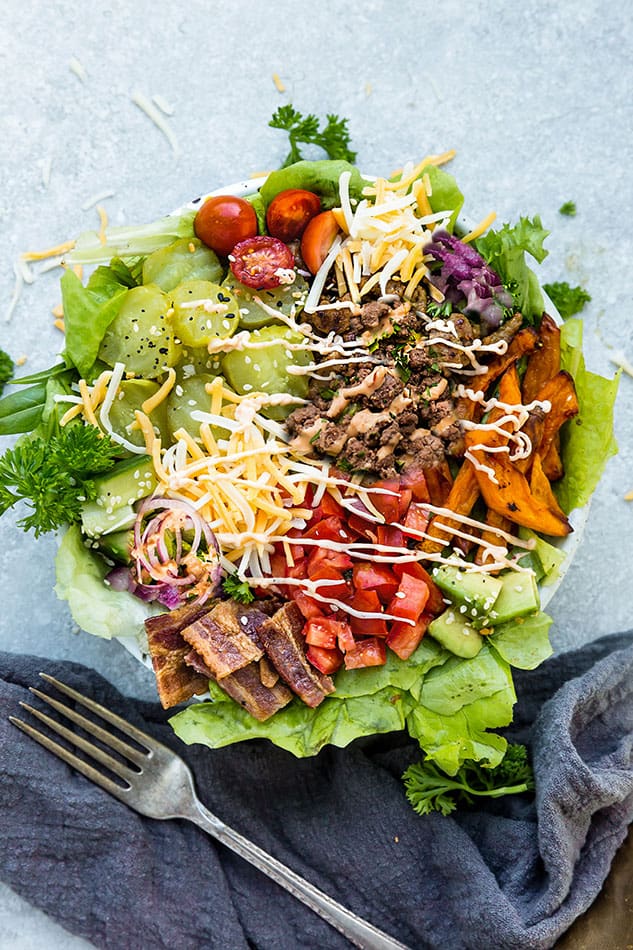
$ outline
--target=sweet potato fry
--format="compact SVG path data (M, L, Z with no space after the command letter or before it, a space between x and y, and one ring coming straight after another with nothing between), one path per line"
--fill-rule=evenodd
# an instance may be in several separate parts
M539 401L549 401L552 409L546 414L543 435L538 450L542 458L546 458L557 434L564 422L578 414L579 406L572 377L565 371L560 371L540 389L537 397Z
M494 482L486 470L474 469L481 494L488 507L511 521L550 536L565 536L573 530L566 517L551 509L533 495L526 477L520 472L505 453L486 453L482 450L472 450L473 457L493 473Z
M485 523L490 526L491 530L481 532L481 543L475 555L475 562L478 564L483 564L490 559L490 552L489 545L501 545L503 542L495 528L508 532L510 531L511 524L509 520L495 511L489 509L486 515Z
M479 496L479 488L473 465L465 459L442 506L462 515L469 515ZM421 546L423 551L430 553L436 553L442 550L451 540L453 536L452 531L442 529L459 528L459 523L446 517L437 515L433 520L427 532L434 540L425 540Z
M560 432L557 432L554 437L546 454L542 460L542 464L543 470L549 481L552 482L559 480L564 475L564 468L560 453Z
M538 339L537 331L529 327L518 332L511 341L506 352L491 362L483 375L471 377L470 388L477 392L485 392L493 382L497 379L513 364L521 357L533 351L536 346ZM457 412L460 418L472 421L478 416L480 407L466 396L456 401Z
M553 318L544 313L538 332L538 341L535 348L529 357L522 383L523 402L527 404L536 399L541 388L560 371L560 330Z
M424 474L431 504L438 506L445 506L453 484L453 479L448 465L445 461L444 464L430 468L424 469Z
M560 507L551 487L550 483L544 472L541 457L536 453L534 457L533 462L530 480L530 489L534 498L541 502L551 511L563 519L567 518Z

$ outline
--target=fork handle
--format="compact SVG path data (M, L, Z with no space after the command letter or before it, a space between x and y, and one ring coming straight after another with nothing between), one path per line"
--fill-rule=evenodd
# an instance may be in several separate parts
M185 816L234 852L274 880L345 936L352 944L365 950L409 950L406 946L391 937L347 909L256 845L222 822L197 801L196 808Z

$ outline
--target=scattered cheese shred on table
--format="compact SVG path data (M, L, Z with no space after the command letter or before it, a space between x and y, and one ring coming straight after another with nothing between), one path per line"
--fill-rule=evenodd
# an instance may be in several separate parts
M73 56L69 61L68 65L71 72L79 78L82 83L86 83L85 82L87 78L87 73L84 66L77 58Z
M168 140L174 154L178 155L180 150L178 141L176 136L164 117L159 108L141 92L137 90L132 93L131 98L132 102L152 121Z
M278 92L283 93L286 91L286 87L280 77L277 73L273 73L272 76L273 82Z

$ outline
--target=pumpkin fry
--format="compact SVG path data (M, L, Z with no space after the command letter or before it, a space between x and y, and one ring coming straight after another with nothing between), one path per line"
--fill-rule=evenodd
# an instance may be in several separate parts
M545 384L551 380L560 370L560 330L553 318L544 313L538 332L538 341L535 348L528 358L527 365L522 384L523 401L526 405L536 399L539 392Z

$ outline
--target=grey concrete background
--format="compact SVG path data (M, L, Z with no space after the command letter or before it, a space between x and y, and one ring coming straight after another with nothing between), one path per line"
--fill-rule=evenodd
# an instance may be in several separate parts
M303 111L347 115L361 168L383 174L430 151L458 150L452 168L466 196L466 213L477 220L494 208L502 221L538 212L552 232L542 278L583 284L594 298L584 312L587 363L595 371L612 374L610 358L619 350L633 360L633 315L630 270L633 261L631 171L633 166L632 81L633 28L628 4L562 0L420 3L415 0L305 3L299 0L168 3L164 0L90 3L5 1L0 46L0 231L0 345L15 357L26 356L25 372L49 366L63 343L49 311L59 301L58 272L47 273L24 290L9 324L3 318L14 288L14 263L22 251L49 247L97 224L96 211L81 208L94 195L111 190L115 195L103 202L113 223L150 221L200 193L278 165L285 155L285 135L266 126L272 111L288 100ZM633 380L623 377L617 411L619 450L594 498L583 544L551 605L555 649L564 650L602 634L628 628L633 569L633 507L622 498L633 486ZM55 539L25 536L9 513L0 521L0 649L78 660L98 670L128 692L153 697L152 677L119 647L78 633L52 590ZM87 947L0 887L0 948ZM174 108L169 123L179 142L179 155L130 99L135 90L164 97ZM570 198L579 207L576 218L563 218L556 209ZM68 67L74 56L87 73L83 82ZM285 94L275 89L273 72L285 83ZM50 182L42 181L50 162Z

